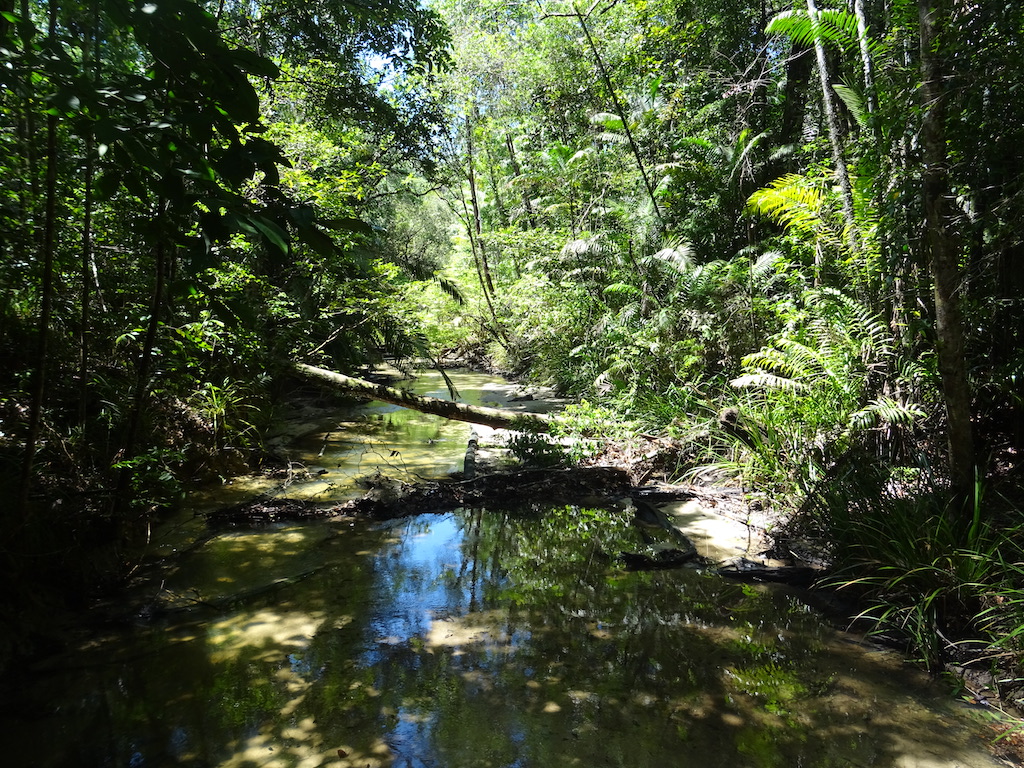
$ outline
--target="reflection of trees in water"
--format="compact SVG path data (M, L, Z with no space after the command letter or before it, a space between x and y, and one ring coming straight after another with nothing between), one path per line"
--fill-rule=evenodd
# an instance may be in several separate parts
M628 515L617 511L584 513L567 509L540 515L515 515L469 512L459 519L462 557L455 567L433 569L454 609L453 626L467 630L458 643L434 645L421 636L383 645L373 676L375 723L399 757L396 765L611 765L636 766L672 764L682 754L708 765L824 765L855 758L882 766L895 761L887 747L921 725L882 727L865 740L862 722L838 722L813 699L832 686L830 671L817 668L824 630L816 619L785 596L695 572L625 573L616 568L611 555L634 544ZM814 729L829 732L828 750L807 746Z
M136 639L143 657L104 667L86 681L78 756L95 764L128 764L137 753L146 765L296 766L301 763L343 766L644 766L664 765L745 766L866 764L893 766L902 750L926 740L939 755L957 753L956 740L935 717L912 705L885 677L888 671L849 657L822 654L829 634L813 615L786 594L738 584L692 570L631 573L618 568L613 556L636 545L628 511L565 509L516 516L476 510L442 517L421 516L375 534L310 539L325 559L314 575L230 612L196 611L193 624ZM317 616L314 631L297 619ZM878 712L875 696L894 702ZM237 636L217 629L237 625ZM263 567L253 556L250 571Z

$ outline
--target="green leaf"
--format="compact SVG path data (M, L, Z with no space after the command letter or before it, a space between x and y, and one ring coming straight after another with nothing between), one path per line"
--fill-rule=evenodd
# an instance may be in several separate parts
M271 60L245 48L232 49L230 55L240 69L254 75L276 79L280 74L280 68Z
M94 192L98 200L109 200L117 192L121 185L121 172L114 170L102 174L94 181Z
M319 255L326 257L332 256L337 252L337 248L328 234L317 228L313 227L303 227L298 230L297 236L300 241L310 247Z
M374 230L371 225L360 219L349 217L334 219L322 220L322 224L331 229L345 231L359 234L370 235L374 234Z
M602 293L607 296L631 296L640 295L641 291L636 287L626 283L619 282L608 285L604 288Z
M834 84L833 89L842 100L856 121L859 127L865 131L868 127L868 115L863 97L853 88L845 84Z
M254 215L248 218L249 222L274 246L283 254L288 253L289 249L287 233L275 223L263 217Z

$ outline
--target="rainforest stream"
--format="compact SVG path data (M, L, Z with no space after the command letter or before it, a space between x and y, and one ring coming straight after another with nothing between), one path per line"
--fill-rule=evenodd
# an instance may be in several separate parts
M643 572L625 570L615 555L634 546L637 533L628 504L611 508L563 507L504 512L475 509L413 516L385 523L341 518L209 534L201 513L266 492L333 502L358 495L355 478L378 472L402 479L441 477L460 469L471 427L379 403L334 413L288 445L291 459L309 470L308 479L245 478L194 493L178 516L153 533L153 551L127 595L141 608L132 618L84 633L71 650L36 664L17 706L7 705L0 720L7 766L145 768L176 766L232 768L562 768L695 766L701 768L866 766L928 767L991 766L984 713L972 709L894 654L836 629L805 604L797 590L733 582L701 567ZM452 378L465 402L505 405L513 386L493 377L461 372ZM436 372L417 377L415 391L445 398L448 390Z

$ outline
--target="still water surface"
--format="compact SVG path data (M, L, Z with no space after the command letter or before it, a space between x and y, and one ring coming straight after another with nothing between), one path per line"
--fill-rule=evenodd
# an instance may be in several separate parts
M623 570L614 555L638 542L629 509L562 509L518 514L471 509L380 524L336 520L221 534L152 569L136 588L159 609L40 667L21 713L0 723L7 766L146 766L480 768L579 766L660 767L991 766L977 720L893 656L833 631L791 592L732 583L697 570L638 573ZM328 474L287 492L339 499L352 494L350 478L382 465L434 476L457 468L469 429L381 405L352 412L298 443L295 456ZM502 386L477 376L457 381L467 400L501 400ZM168 551L196 540L200 525L187 516L167 530L162 546ZM219 502L197 495L196 509ZM439 382L427 379L419 389L437 390Z

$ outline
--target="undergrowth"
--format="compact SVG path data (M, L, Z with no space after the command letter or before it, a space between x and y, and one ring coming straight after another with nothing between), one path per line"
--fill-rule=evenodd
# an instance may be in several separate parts
M923 460L918 467L894 467L862 457L845 463L815 489L788 527L788 534L812 541L828 556L834 570L825 584L856 596L861 608L857 618L868 622L871 631L901 638L914 658L933 670L946 663L1001 658L1004 662L1019 658L1024 645L1024 514L1003 498L987 493L980 479L970 500L954 500L942 478L936 476Z

